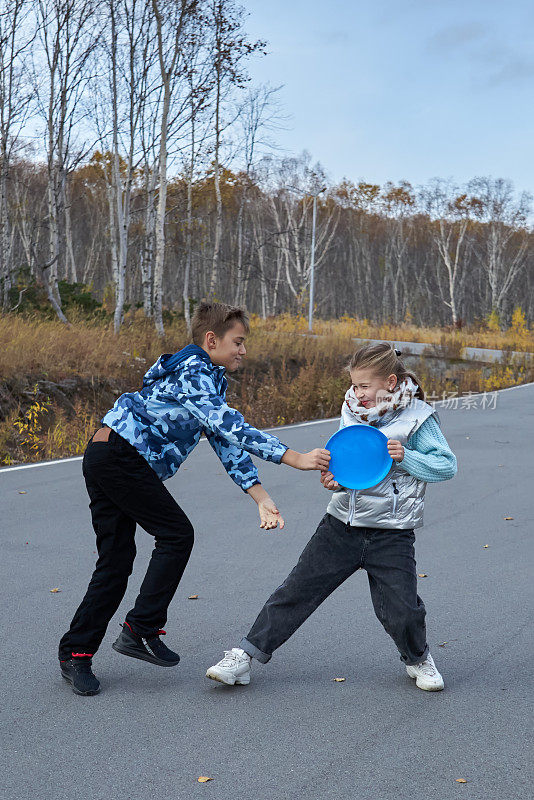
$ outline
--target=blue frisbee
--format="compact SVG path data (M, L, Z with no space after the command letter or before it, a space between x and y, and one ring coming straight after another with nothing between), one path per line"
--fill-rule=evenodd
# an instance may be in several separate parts
M377 428L361 424L354 424L341 429L331 436L325 447L331 454L329 470L340 485L350 489L365 489L376 485L386 476L392 466L392 460L387 449L387 437Z

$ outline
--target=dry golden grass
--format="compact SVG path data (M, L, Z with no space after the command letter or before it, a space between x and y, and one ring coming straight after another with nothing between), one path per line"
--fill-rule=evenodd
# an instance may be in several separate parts
M342 317L337 320L327 320L315 319L314 324L314 333L328 336L349 337L418 342L434 345L446 344L452 348L461 348L467 346L485 348L534 352L534 329L529 329L519 315L514 315L516 324L506 330L492 330L485 326L467 326L459 330L448 328L434 328L421 327L408 323L400 325L386 324L377 325L370 322L349 317ZM307 318L285 314L264 320L254 315L253 322L256 331L275 331L279 333L306 333L308 329Z
M166 326L166 336L162 340L157 334L152 323L144 318L141 311L127 316L126 322L117 337L113 333L111 323L71 316L72 324L69 329L59 322L14 315L0 316L0 377L5 379L17 374L46 375L52 380L70 376L127 378L133 368L136 377L144 364L155 361L162 352L175 352L188 342L184 321L178 317ZM352 350L351 337L416 341L432 344L459 355L463 346L471 346L534 352L534 331L509 329L503 332L476 330L449 331L437 328L419 328L413 325L395 326L374 326L365 321L345 317L334 321L316 320L314 333L328 338L310 346L313 351ZM250 356L260 358L282 353L299 357L309 346L305 337L291 335L308 332L306 318L282 315L265 320L253 315L251 334L247 342Z
M131 366L136 364L136 357L153 361L164 351L174 352L187 342L184 324L178 321L173 323L164 340L156 334L153 324L144 319L125 325L118 336L114 336L111 324L79 318L68 328L58 321L44 321L37 318L25 318L13 315L0 317L0 378L8 378L17 374L37 374L46 376L52 380L74 375L82 377L126 377Z

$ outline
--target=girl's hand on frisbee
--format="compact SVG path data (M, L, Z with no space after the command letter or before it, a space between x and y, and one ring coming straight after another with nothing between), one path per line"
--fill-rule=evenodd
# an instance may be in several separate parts
M284 520L282 517L273 500L270 497L258 503L258 509L261 521L260 528L268 530L276 528L278 524L281 530L284 526Z
M387 444L388 453L393 460L399 462L403 460L404 456L404 448L401 443L397 440L388 439Z
M333 473L329 472L322 471L320 480L322 484L326 489L330 490L334 490L339 488L339 484L334 478Z

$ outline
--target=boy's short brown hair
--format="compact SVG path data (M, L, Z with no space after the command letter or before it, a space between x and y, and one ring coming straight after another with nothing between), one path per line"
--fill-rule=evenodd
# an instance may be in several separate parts
M202 301L198 305L195 310L191 323L193 343L199 346L203 343L206 332L213 331L218 337L222 338L231 327L240 322L248 335L250 328L250 324L248 314L243 308L231 306L223 303Z

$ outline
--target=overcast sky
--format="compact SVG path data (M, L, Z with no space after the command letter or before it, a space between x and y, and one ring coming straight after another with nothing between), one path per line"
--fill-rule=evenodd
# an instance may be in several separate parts
M286 151L295 154L307 148L314 160L319 160L333 180L362 178L374 182L405 179L415 184L437 176L463 181L477 175L512 178L517 188L534 191L534 3L521 0L374 0L241 0L249 15L246 27L251 37L268 39L269 54L250 65L254 81L285 85L280 95L286 113L290 115L286 130L277 132L276 138Z

